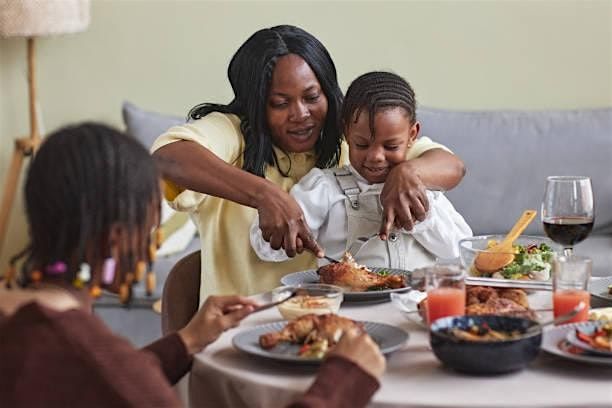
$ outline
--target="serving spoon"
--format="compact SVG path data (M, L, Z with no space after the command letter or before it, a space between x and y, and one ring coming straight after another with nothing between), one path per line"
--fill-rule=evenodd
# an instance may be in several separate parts
M511 263L514 259L513 248L513 243L520 235L534 218L537 213L535 210L525 210L512 228L501 242L485 251L478 254L474 262L474 266L478 271L486 273L491 273L499 270Z
M542 331L543 327L555 324L555 325L561 323L565 322L569 320L575 316L586 307L586 303L582 301L575 306L572 310L567 313L558 316L553 319L547 321L542 323L539 323L535 325L530 327L526 330L525 334L531 334L536 333Z

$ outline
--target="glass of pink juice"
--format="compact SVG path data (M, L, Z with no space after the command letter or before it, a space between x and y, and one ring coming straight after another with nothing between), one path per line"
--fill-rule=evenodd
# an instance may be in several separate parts
M554 316L557 317L571 312L580 302L584 302L586 307L575 316L561 324L587 321L588 317L590 301L590 294L588 291L588 285L591 274L592 266L592 262L590 258L573 255L568 256L559 256L553 262L553 304Z
M427 296L427 319L429 324L440 318L450 316L460 316L465 314L465 305L466 299L464 277L465 279L465 271L460 265L437 265L431 267L425 268L425 272Z

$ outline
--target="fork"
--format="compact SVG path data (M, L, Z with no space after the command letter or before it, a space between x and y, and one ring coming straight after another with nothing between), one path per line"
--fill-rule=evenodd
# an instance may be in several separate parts
M299 290L298 288L291 290L289 296L278 301L272 302L261 306L255 309L251 314L265 310L279 305L294 297L298 294Z

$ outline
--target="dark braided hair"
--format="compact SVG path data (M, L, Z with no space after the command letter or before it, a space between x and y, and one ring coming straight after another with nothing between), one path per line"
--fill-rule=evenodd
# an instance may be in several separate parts
M409 83L398 75L390 72L374 71L360 76L352 82L347 91L342 110L340 127L346 132L349 126L357 121L362 111L368 112L371 135L374 137L374 119L376 114L387 109L402 108L412 124L416 121L416 100L414 92Z
M108 126L94 123L85 123L61 128L46 139L30 165L25 185L25 203L29 226L30 243L26 250L12 259L13 264L19 257L27 256L23 270L43 269L47 265L61 261L68 265L68 271L61 276L71 283L81 262L88 262L94 271L110 255L109 236L112 227L118 225L127 232L124 247L129 248L120 255L118 270L124 272L133 271L136 260L147 260L151 228L158 222L161 194L159 189L158 172L148 151L134 139ZM117 276L115 281L123 282L122 277Z
M239 48L232 58L228 68L228 77L234 93L234 98L228 105L207 103L200 104L191 109L187 119L199 119L212 112L236 114L241 119L241 130L245 139L245 145L243 169L263 178L266 165L276 165L276 160L272 146L272 140L266 117L266 108L272 75L278 58L290 54L297 54L308 64L315 74L328 101L328 110L322 133L315 146L317 158L316 167L323 168L336 166L340 157L341 130L338 126L342 99L342 93L338 84L335 66L326 48L312 35L298 27L287 25L282 25L257 31Z

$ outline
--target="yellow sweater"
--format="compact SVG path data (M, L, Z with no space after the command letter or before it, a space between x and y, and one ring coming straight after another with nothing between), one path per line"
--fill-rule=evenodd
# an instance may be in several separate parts
M171 206L177 210L189 211L198 228L202 246L200 300L201 304L209 294L234 294L249 295L269 290L280 285L280 278L286 274L317 267L314 256L308 253L301 254L286 262L274 263L261 261L252 249L249 240L249 230L254 218L257 214L257 210L221 198L183 189L170 183L166 183L164 193ZM188 124L173 127L156 140L151 150L154 151L170 143L182 140L193 141L207 148L224 161L239 168L243 165L244 138L240 130L240 121L237 116L218 113L211 113L203 118ZM291 167L287 177L283 176L275 166L267 166L264 177L287 191L314 167L316 159L313 152L286 154L275 147L279 165L286 172L291 161ZM407 159L414 158L431 149L445 147L421 136L407 153ZM343 142L341 152L340 165L348 164L348 146Z

